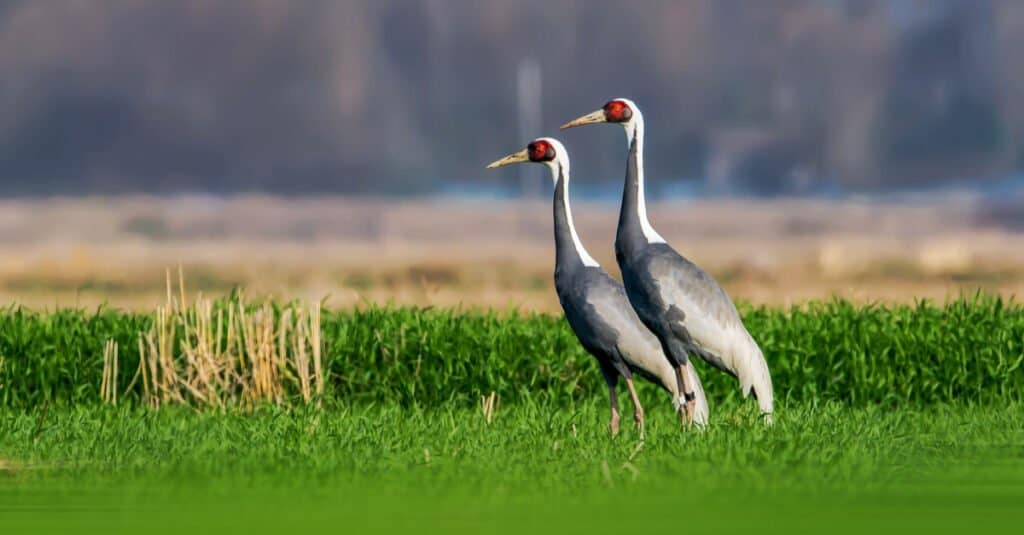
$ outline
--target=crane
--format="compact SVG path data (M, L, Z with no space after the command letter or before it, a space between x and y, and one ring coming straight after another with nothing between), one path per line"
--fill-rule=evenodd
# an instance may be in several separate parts
M679 392L682 387L675 370L663 353L657 339L642 323L630 305L623 286L605 272L584 247L575 229L569 197L570 161L564 146L554 138L537 138L524 149L489 164L489 169L516 163L531 162L543 164L550 169L554 187L553 210L555 246L555 288L567 320L583 347L596 358L609 391L611 412L610 427L613 436L618 433L620 418L616 395L616 386L620 376L624 378L633 404L635 422L642 438L644 431L644 414L632 377L632 371L671 392L674 406L679 410ZM694 394L692 420L701 425L707 421L708 407L698 375L690 366L686 371L686 383Z
M622 97L608 102L600 109L564 124L562 129L601 123L619 124L625 130L629 147L623 194L615 242L616 257L629 301L644 324L656 335L684 385L681 416L684 422L693 420L696 396L689 381L689 355L693 354L738 379L741 392L745 397L753 393L766 424L772 424L773 390L769 370L762 351L744 326L735 306L722 287L707 273L673 249L649 222L645 203L643 163L644 121L642 113L633 101Z

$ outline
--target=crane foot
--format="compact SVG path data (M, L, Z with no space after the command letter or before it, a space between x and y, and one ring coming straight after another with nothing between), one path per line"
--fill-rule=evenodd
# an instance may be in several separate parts
M696 402L695 395L691 393L680 399L679 408L679 412L681 423L684 427L687 427L694 424L694 420L696 412Z
M634 418L635 426L639 433L640 440L644 440L645 436L645 421L644 414L642 410L634 413Z

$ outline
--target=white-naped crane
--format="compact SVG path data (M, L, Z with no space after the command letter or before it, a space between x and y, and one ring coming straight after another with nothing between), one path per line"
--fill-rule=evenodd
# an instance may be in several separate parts
M589 124L606 123L618 124L625 129L629 147L624 188L615 243L615 251L629 301L643 322L658 338L665 353L676 368L684 386L681 419L694 421L695 395L689 380L693 366L689 364L689 355L693 354L738 379L743 396L754 393L765 422L771 425L773 410L773 390L769 370L761 350L743 324L735 306L721 286L707 273L675 251L652 227L647 217L644 188L643 146L644 140L644 118L638 107L630 99L618 98L608 102L600 109L569 122L560 128L565 129Z
M644 414L632 377L633 371L670 391L677 410L682 386L676 371L663 353L657 339L642 323L630 305L623 286L605 272L584 247L575 229L569 198L570 160L564 146L553 138L540 138L529 143L526 149L507 156L488 165L489 169L516 163L531 162L545 164L550 170L554 185L553 214L556 258L554 278L556 291L568 322L584 348L596 358L609 391L611 411L610 426L613 436L618 433L620 418L616 395L616 385L620 376L624 378L633 404L635 421L642 438L644 430ZM688 367L685 383L693 394L693 420L699 424L707 422L708 406L699 378L693 367Z

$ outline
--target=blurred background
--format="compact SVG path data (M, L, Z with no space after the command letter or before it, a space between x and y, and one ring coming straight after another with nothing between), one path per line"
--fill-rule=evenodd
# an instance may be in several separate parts
M1024 281L1024 53L1024 1L1006 0L692 0L625 4L606 0L293 0L63 0L1 0L0 10L0 297L36 306L87 305L148 306L162 294L164 268L182 264L193 287L217 294L237 285L273 297L329 297L338 307L385 301L423 305L473 305L552 310L549 181L537 168L485 172L481 166L616 96L629 96L646 111L649 190L655 224L682 252L710 270L740 299L777 304L838 295L865 300L939 299L976 288L1013 295ZM626 150L621 133L608 127L561 133L573 155L573 191L582 235L595 256L614 272L611 244Z

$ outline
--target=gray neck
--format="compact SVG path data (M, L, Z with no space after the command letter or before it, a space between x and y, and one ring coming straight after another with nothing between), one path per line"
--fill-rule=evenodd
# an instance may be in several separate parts
M616 251L618 255L628 254L651 243L664 243L664 239L651 227L647 217L644 184L643 148L644 134L643 119L638 110L634 112L634 119L626 129L629 148L623 194L616 239Z
M642 163L638 156L642 150L642 145L637 136L637 130L633 129L629 141L629 148L622 201L620 209L615 246L617 251L624 253L632 250L636 247L648 243L643 233L639 208L643 193L643 186L641 172Z

